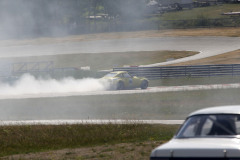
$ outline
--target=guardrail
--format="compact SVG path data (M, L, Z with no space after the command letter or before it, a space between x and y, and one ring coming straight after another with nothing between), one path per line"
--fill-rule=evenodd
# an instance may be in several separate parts
M226 64L224 65L205 65L185 66L177 66L157 67L129 67L117 68L113 68L113 71L127 71L131 74L137 76L145 77L151 79L159 79L170 78L191 77L205 77L226 76L240 76L240 64Z
M12 63L12 74L28 73L33 72L49 72L53 70L54 66L54 62L52 61L41 61L39 62L26 62Z

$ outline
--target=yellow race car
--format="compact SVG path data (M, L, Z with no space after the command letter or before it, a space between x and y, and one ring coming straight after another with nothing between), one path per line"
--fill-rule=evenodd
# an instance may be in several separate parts
M130 75L127 71L117 71L115 72L111 72L104 76L102 79L108 82L110 86L111 89L115 89L119 90L128 89L137 88L146 89L148 87L149 81L149 80L143 77L139 77Z

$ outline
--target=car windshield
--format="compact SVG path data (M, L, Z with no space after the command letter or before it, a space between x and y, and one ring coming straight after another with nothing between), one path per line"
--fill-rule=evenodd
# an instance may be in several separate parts
M240 115L226 114L222 114L220 115L201 115L193 116L187 119L183 126L181 128L176 136L176 138L186 138L203 137L222 136L239 135L240 133Z
M118 74L116 73L108 73L108 74L103 77L114 77Z

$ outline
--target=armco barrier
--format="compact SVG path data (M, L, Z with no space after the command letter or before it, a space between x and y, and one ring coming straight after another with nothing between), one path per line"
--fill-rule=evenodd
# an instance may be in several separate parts
M24 62L12 63L12 75L20 74L23 73L40 72L49 72L53 70L54 66L54 62L52 61L42 61L38 62Z
M189 77L203 77L224 76L239 76L240 74L240 64L226 64L222 65L205 65L185 66L177 66L157 67L129 67L117 68L113 68L113 71L128 71L130 74L138 76L146 77L150 79L159 79L168 78Z

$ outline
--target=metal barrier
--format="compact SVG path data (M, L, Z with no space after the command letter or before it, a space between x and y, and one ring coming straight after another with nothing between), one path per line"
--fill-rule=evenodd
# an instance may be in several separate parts
M159 67L129 67L117 68L113 68L113 71L127 71L131 74L137 76L145 77L151 79L175 78L184 77L204 77L225 76L239 76L240 74L240 64L227 64L225 65L206 65L186 66L179 66Z
M53 70L54 68L54 62L52 61L41 61L39 62L25 62L13 63L12 66L12 74L31 73L32 72L49 72Z

